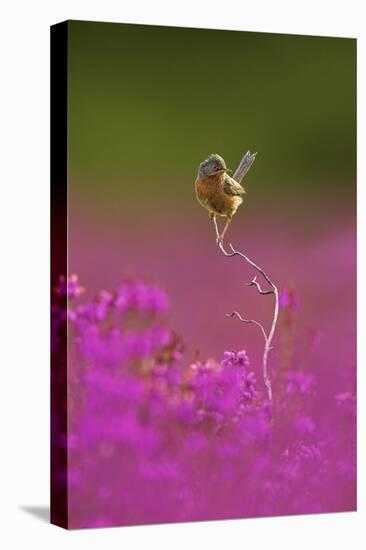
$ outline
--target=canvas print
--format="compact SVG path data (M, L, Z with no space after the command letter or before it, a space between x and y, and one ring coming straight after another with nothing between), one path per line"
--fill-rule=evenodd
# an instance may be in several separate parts
M356 43L355 39L74 21L67 21L51 28L51 213L52 221L51 312L51 522L70 529L352 511L356 509L356 221Z

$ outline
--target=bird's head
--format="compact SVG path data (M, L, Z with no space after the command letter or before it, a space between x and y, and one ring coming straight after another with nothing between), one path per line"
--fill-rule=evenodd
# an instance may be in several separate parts
M216 174L229 171L224 160L220 155L216 154L212 154L200 164L198 174L199 177L210 176L216 175Z

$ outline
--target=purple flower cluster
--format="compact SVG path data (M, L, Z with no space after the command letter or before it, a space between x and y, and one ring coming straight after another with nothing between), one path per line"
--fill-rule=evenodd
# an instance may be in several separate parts
M109 314L113 310L119 314L136 313L140 316L156 317L166 312L168 308L168 299L166 294L161 288L156 285L151 285L140 282L132 281L126 281L122 283L114 294L104 290L99 293L95 299L91 302L76 306L69 311L69 318L74 321L80 321L84 320L98 322L103 321ZM70 299L77 297L83 290L78 284L76 276L72 276L73 281L67 285L61 278L59 293L65 292Z
M63 275L60 276L58 286L54 290L57 295L61 297L67 297L71 299L79 297L84 291L84 288L80 286L77 274L73 274L67 278Z
M297 370L299 371L291 371L287 373L286 386L286 391L288 395L299 394L305 394L310 391L311 388L314 383L314 378L312 374Z
M149 315L157 315L166 312L168 308L168 297L164 290L157 285L148 285L142 282L133 282L129 281L121 284L118 289L115 304L117 309L124 312L131 310L137 310L139 313Z
M281 292L279 298L279 304L281 309L295 311L299 309L299 300L298 295L296 291L293 287L285 287Z
M124 281L113 294L103 290L94 300L78 303L83 290L74 274L69 280L61 277L53 312L55 326L69 322L68 361L68 474L70 523L72 527L143 523L329 511L352 508L355 481L353 440L348 439L355 419L349 412L354 404L354 396L349 392L338 393L333 402L338 404L339 422L331 433L321 407L316 408L314 391L317 381L311 372L291 368L283 378L284 385L275 389L273 403L268 403L263 388L258 386L255 373L246 351L226 351L221 361L196 359L192 362L187 360L182 341L167 325L168 298L160 287L138 281ZM287 308L294 301L282 299L282 307ZM339 500L335 487L348 496Z

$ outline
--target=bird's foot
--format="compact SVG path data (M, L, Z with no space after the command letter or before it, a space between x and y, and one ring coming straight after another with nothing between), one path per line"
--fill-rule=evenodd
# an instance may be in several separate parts
M223 245L223 235L219 235L218 237L217 235L216 242L217 246L219 246L219 247Z

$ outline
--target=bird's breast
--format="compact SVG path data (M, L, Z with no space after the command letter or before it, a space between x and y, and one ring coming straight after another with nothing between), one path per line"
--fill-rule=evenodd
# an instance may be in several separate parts
M195 183L196 193L198 199L202 206L218 215L222 215L223 216L233 214L241 203L243 202L243 198L236 196L230 196L225 193L223 189L225 178L225 174L219 174L216 176L212 176L200 178L197 178Z

